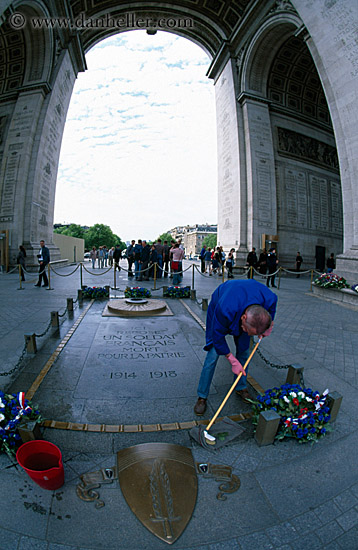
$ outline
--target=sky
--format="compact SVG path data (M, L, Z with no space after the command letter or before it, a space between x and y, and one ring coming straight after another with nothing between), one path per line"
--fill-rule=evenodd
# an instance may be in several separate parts
M151 240L175 226L190 224L217 223L217 163L215 98L213 81L205 76L210 63L209 57L200 47L190 41L170 33L158 31L156 35L150 36L144 31L131 31L108 38L91 49L86 56L88 71L79 74L75 84L67 116L61 150L57 182L54 223L73 223L90 226L100 222L107 225L124 241L141 238Z

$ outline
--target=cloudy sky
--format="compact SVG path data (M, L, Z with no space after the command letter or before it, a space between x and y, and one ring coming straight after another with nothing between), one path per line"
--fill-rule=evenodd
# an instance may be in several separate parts
M131 31L107 39L90 50L86 57L89 70L78 75L68 113L61 150L55 206L55 223L75 223L83 225L105 223L124 240L143 238L154 239L161 233L177 225L217 222L217 171L215 101L213 82L205 76L210 60L203 50L190 41L165 32L150 36L144 31Z

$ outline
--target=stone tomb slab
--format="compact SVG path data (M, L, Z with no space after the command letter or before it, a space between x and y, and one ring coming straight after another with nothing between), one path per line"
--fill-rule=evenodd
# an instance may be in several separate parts
M175 398L195 396L202 365L180 327L180 322L173 319L142 319L124 320L107 318L107 322L99 325L97 332L91 343L88 355L74 394L75 398L114 400L126 397L153 399L158 398ZM198 339L202 340L202 331L198 328Z

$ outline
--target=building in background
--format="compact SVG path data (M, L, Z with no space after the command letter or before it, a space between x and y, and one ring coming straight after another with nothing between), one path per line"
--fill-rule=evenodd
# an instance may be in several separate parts
M185 254L190 257L192 257L199 254L201 250L203 241L206 237L210 235L217 234L217 225L209 224L202 224L204 225L194 224L196 225L179 226L174 228L169 231L175 240L181 239L185 249Z

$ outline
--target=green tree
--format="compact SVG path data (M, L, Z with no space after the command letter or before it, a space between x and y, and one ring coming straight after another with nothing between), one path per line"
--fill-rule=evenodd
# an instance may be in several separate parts
M214 248L217 246L217 234L207 235L203 240L202 245L206 245L207 247Z
M90 227L84 234L85 242L85 246L88 250L94 246L97 248L104 245L110 248L119 244L121 245L121 250L125 249L126 246L117 235L114 234L109 226L102 224L96 224Z
M160 238L162 242L163 243L166 239L168 242L169 245L171 241L173 237L172 237L171 233L167 232L166 232L162 234L157 238Z
M57 228L53 232L57 233L78 238L84 238L85 230L80 225L76 224L72 224L67 227L63 227Z

